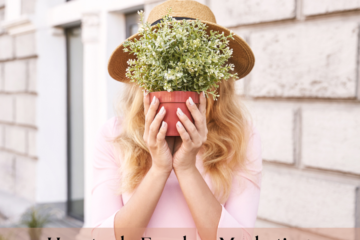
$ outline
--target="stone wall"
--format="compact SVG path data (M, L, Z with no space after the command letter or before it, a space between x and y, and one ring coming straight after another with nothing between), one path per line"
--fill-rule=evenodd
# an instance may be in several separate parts
M239 96L248 106L262 136L263 150L263 184L256 227L267 226L317 227L360 227L360 117L359 84L360 1L334 0L273 0L263 1L231 0L227 1L210 0L209 5L216 17L218 24L231 28L237 34L245 39L254 51L256 62L253 71L246 77L237 83Z
M5 18L5 2L4 0L0 0L0 21L3 21Z
M37 59L34 32L26 32L14 35L9 35L3 28L0 31L0 174L2 181L0 181L0 190L1 194L23 199L31 202L35 200L36 188L36 165L37 161L36 142L37 125L36 122L36 101L37 97L36 82L36 63ZM26 3L22 9L23 14L33 13L34 9L34 5L29 3L35 1L22 1ZM5 2L0 1L0 24L4 22ZM0 205L0 210L4 212L4 206Z

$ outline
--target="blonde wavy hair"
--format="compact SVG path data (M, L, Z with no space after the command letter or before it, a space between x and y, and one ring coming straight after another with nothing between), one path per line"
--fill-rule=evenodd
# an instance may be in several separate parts
M206 118L208 131L207 140L202 147L202 157L204 170L204 174L209 174L213 188L212 192L219 202L223 203L228 199L236 171L241 170L248 172L245 164L246 158L246 154L251 133L249 124L252 122L252 118L248 110L235 93L235 80L220 81L220 83L216 93L221 95L215 102L212 97L207 97L206 112ZM119 194L126 192L132 192L137 187L152 165L151 155L143 139L145 118L143 100L143 89L136 84L132 83L126 84L122 95L120 101L116 103L116 110L118 115L122 115L122 132L114 139L113 143L121 162L119 172L121 179L117 192Z

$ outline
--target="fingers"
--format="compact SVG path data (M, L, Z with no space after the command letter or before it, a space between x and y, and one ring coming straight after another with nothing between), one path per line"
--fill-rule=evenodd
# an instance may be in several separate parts
M202 144L202 140L198 130L189 118L182 112L180 108L177 109L177 114L182 124L177 126L179 133L181 136L181 132L179 130L183 131L187 131L188 136L189 134L190 142L191 140L193 144L197 145ZM185 129L183 129L181 127L182 125ZM195 106L197 108L195 104L192 106ZM185 136L186 137L187 137L186 133Z
M199 95L200 101L199 110L202 116L202 118L199 122L202 122L200 123L199 123L199 127L197 127L200 133L200 134L203 138L203 142L205 142L207 140L208 128L207 130L206 112L206 104L207 100L204 91Z
M165 143L165 140L167 128L167 123L163 121L162 120L162 124L160 128L160 131L158 132L156 140L159 145L160 146Z
M199 97L200 101L199 110L202 115L206 117L206 98L204 92L202 92Z
M153 121L154 118L156 114L157 108L158 110L159 100L154 96L150 104L149 103L146 112L147 110L145 117L145 123L144 138L147 139L149 135L150 126ZM149 101L151 100L149 99L148 99Z
M186 104L191 114L194 119L194 123L196 127L197 131L199 131L199 132L201 136L205 136L206 134L206 98L202 96L199 96L200 100L200 102L199 109L197 106L192 100L191 96L186 102ZM187 125L184 121L183 123L184 125L187 130ZM203 112L200 111L200 107L201 108Z
M187 149L191 149L192 145L192 141L190 136L188 132L186 131L184 127L179 120L176 124L176 126L182 140L182 144L184 144Z
M157 140L156 140L159 130L160 125L165 115L166 111L164 107L161 107L160 111L159 112L154 119L150 125L149 130L148 140L150 143L150 145L155 145ZM153 111L153 103L150 107L148 114L152 111ZM154 114L156 111L157 110L154 110ZM156 106L159 104L155 104ZM152 118L153 120L153 117Z

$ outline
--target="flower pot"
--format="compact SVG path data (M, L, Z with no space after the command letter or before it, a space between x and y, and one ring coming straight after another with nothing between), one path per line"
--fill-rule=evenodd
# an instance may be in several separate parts
M163 105L166 111L165 115L163 119L168 125L166 136L180 136L176 126L177 121L181 122L177 114L177 108L180 108L187 117L194 123L194 120L186 104L187 99L190 97L192 98L196 106L199 107L200 101L199 103L199 98L200 94L196 92L190 91L174 91L170 92L166 91L159 91L155 92L149 92L150 100L151 102L155 95L159 100L160 103L157 110L156 115L160 110Z
M42 232L42 228L29 228L28 231L28 235L29 233L30 240L40 240L40 239Z

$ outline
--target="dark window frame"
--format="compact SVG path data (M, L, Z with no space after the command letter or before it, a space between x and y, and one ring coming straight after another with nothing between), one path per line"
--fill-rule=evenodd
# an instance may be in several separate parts
M138 9L138 10L125 13L125 33L126 39L130 37L133 33L131 35L130 30L131 26L136 25L138 25L140 19L138 14L137 12L141 10L145 10L142 8Z
M71 209L71 184L72 180L71 175L71 160L72 162L71 155L71 130L70 107L71 101L70 94L70 56L69 51L70 51L68 34L75 28L81 28L81 21L76 23L70 24L64 28L66 49L66 130L66 153L67 159L66 163L67 165L66 170L67 176L66 181L67 179L66 187L67 185L66 211L66 215L76 219L80 221L84 222L85 216L82 217L74 214L70 211ZM72 0L67 0L70 1ZM85 215L85 211L84 214Z

